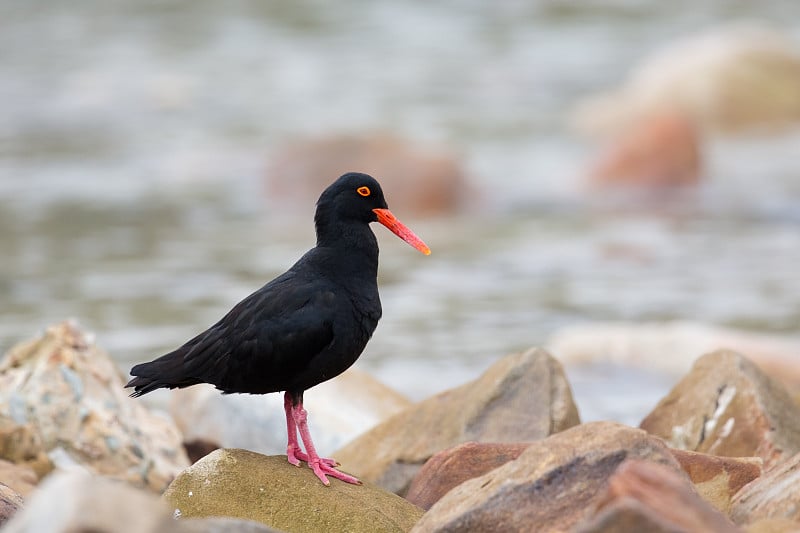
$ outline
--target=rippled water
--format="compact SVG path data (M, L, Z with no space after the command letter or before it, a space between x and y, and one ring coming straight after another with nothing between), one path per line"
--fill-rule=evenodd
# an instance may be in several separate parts
M795 1L675 3L623 1L566 2L240 2L223 6L208 2L145 3L139 2L0 2L0 294L3 302L0 338L3 348L64 317L77 317L125 367L169 349L219 318L235 302L284 269L313 243L313 197L296 216L273 213L274 201L262 191L263 171L275 150L290 138L334 132L389 130L410 138L450 146L460 153L485 207L479 212L431 220L404 219L435 251L426 259L377 226L382 249L381 280L384 318L359 364L416 398L471 378L502 354L542 343L560 326L592 321L684 319L800 337L800 133L710 141L706 148L708 180L700 188L667 198L619 202L582 196L579 175L591 149L564 130L565 116L578 98L616 84L644 52L668 40L730 19L753 18L772 23L796 39L800 36L800 10ZM639 370L598 365L570 370L584 418L615 418L636 423L675 378Z

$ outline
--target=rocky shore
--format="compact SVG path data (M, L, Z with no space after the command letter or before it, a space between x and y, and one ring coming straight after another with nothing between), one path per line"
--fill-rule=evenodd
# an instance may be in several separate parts
M742 354L722 349L703 355L636 428L612 422L581 422L562 364L538 347L500 358L473 381L414 404L362 372L351 372L308 395L331 413L315 408L312 423L326 451L342 463L342 469L363 479L360 487L333 480L330 487L322 486L309 469L292 467L280 453L284 436L279 405L269 405L269 397L238 397L234 401L198 388L176 393L170 406L171 418L126 395L123 374L86 333L70 322L52 326L40 337L12 348L0 362L0 528L3 533L89 531L129 532L396 531L571 531L584 533L636 531L736 532L784 532L800 530L800 402L779 382ZM257 415L274 409L275 419Z

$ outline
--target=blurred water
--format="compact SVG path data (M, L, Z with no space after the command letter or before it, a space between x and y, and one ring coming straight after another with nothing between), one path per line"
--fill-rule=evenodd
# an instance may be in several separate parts
M503 353L541 343L560 326L595 320L694 320L800 337L800 134L712 141L708 147L708 181L698 189L652 205L645 201L622 208L581 197L578 176L588 148L564 130L565 114L579 97L614 85L644 52L670 39L731 19L751 18L771 23L795 38L800 37L800 7L795 1L670 3L643 0L499 2L232 2L118 2L0 2L0 295L3 301L0 340L3 349L57 320L77 316L124 367L164 352L218 319L234 303L284 269L313 243L313 197L296 217L273 214L261 184L272 151L290 138L334 132L389 130L411 138L456 147L489 208L477 214L431 220L405 220L435 251L426 259L376 226L382 248L381 278L384 319L359 364L416 398L471 378ZM601 366L571 371L584 418L613 418L636 423L674 378Z

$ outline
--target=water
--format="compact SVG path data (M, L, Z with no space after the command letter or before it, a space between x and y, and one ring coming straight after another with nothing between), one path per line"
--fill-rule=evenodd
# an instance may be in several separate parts
M217 319L234 303L286 268L313 243L313 198L293 216L276 213L262 185L271 154L291 138L330 133L387 130L416 140L452 146L461 156L474 186L483 194L481 211L430 220L402 217L435 251L426 259L379 227L384 318L359 364L416 399L464 381L507 352L542 344L561 326L597 321L690 320L800 338L800 159L800 134L709 140L706 183L672 198L622 203L586 198L581 192L580 172L592 149L565 129L566 116L577 99L616 84L643 53L671 39L730 19L753 18L771 23L798 40L800 7L793 0L664 4L651 0L590 2L573 5L561 2L240 2L223 7L211 2L144 3L121 0L63 4L7 1L0 3L0 291L3 301L0 343L4 348L65 317L77 317L124 368L170 349ZM612 418L636 424L676 378L639 369L610 367L602 363L569 369L584 419Z

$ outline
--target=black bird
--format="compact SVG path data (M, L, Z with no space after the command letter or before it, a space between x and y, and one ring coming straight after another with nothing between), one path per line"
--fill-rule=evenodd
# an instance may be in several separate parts
M262 394L283 391L288 434L287 459L294 466L305 460L325 485L329 484L326 474L350 483L361 483L358 479L336 469L338 465L333 459L319 458L312 441L303 404L304 391L342 373L358 359L375 329L382 313L377 284L378 243L368 224L377 221L424 254L430 254L429 248L390 212L379 184L372 176L360 173L349 173L342 176L326 189L318 199L315 217L317 244L287 271L250 295L235 306L219 321L175 350L152 361L134 366L131 371L133 377L125 387L134 387L133 398L160 388L182 388L201 383L213 383L223 394L240 393ZM302 451L297 436L298 429L306 451Z

